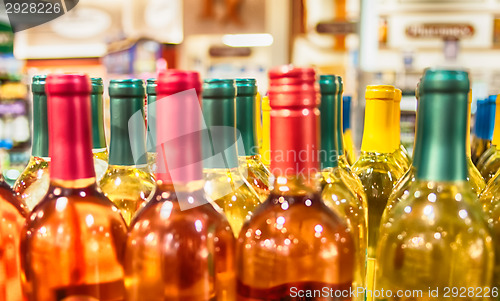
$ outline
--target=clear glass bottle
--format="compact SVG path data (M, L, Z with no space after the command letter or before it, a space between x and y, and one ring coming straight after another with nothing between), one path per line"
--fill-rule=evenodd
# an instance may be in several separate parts
M400 137L401 136L400 121L401 112L400 105L402 97L402 91L396 88L395 92L393 112L393 133L392 131L394 142L393 140L395 150L394 157L396 161L402 168L406 172L411 164L411 160L409 155L407 151L401 142Z
M119 209L128 225L135 214L153 192L155 187L155 178L150 172L147 163L147 155L145 143L145 130L143 110L143 105L145 94L144 81L136 79L127 79L123 80L111 80L109 87L111 118L111 131L109 165L99 185L103 192Z
M264 165L269 171L270 167L270 111L271 109L269 105L269 100L268 96L263 96L261 104L262 110L262 144L260 150L261 159Z
M272 151L271 166L274 177L273 187L270 196L244 225L237 242L237 262L238 300L335 300L334 294L340 291L348 291L352 286L356 256L352 236L342 219L322 202L318 179L319 163L317 158L319 145L319 99L317 95L314 70L309 68L298 68L283 66L270 70L270 82L269 97L272 110L271 119L271 129ZM300 296L299 290L320 290L327 287L329 298L312 298ZM293 156L285 156L292 152L302 154L302 160L295 160Z
M442 300L446 288L481 288L490 287L494 261L492 240L489 234L475 196L466 179L467 173L465 142L467 118L467 94L469 90L468 74L463 71L427 69L422 80L417 127L418 138L415 143L415 153L419 160L414 161L416 172L416 180L411 184L409 196L396 205L390 214L386 223L381 226L379 243L377 247L377 264L376 289L393 292L393 297L384 296L376 297L375 300L401 300L394 293L399 290L407 291L422 290L419 298L426 300ZM483 292L467 296L466 300L485 300ZM437 289L439 294L430 294Z
M246 175L246 179L257 193L261 202L265 201L269 195L269 191L270 181L269 183L270 172L261 161L261 157L258 151L255 118L255 107L257 88L255 79L235 79L237 93L236 98L236 126L241 136L244 150L238 150L239 159L239 166L242 167L242 173Z
M398 179L402 176L404 172L394 157L393 130L393 114L395 87L387 85L379 85L375 86L367 86L365 95L366 99L364 131L360 156L352 168L354 172L360 179L364 187L367 198L368 210L368 236L367 289L373 289L373 278L376 259L375 254L375 249L378 242L378 232L380 225L380 221L388 199Z
M198 98L189 94L175 94L190 89L195 89L199 94L201 85L198 73L194 72L169 69L160 73L158 77L158 95L162 97L157 103L157 136L158 146L162 151L158 152L157 189L151 199L133 220L130 228L125 255L125 264L127 300L186 300L209 301L235 301L235 261L234 256L235 240L228 222L221 213L208 202L203 189L201 138L201 109Z
M416 169L415 168L416 165L412 163L409 169L401 179L397 183L389 198L387 205L382 218L382 224L387 220L387 216L395 205L408 196L410 187L415 180ZM470 130L466 131L466 153L467 175L467 180L474 193L478 196L482 193L486 186L486 184L476 167L473 163L471 159L470 134ZM471 110L471 94L470 92L468 98L467 129L470 129ZM415 137L415 141L421 139L416 132ZM418 154L414 154L414 161L418 159ZM419 110L417 106L417 117Z
M103 101L103 91L104 91L102 78L91 78L92 89L91 94L92 120L93 155L94 157L94 165L96 176L96 181L99 182L102 178L108 166L108 152L105 134L104 124Z
M40 300L49 301L78 299L107 301L125 299L123 257L127 230L126 225L118 210L97 188L92 154L90 93L91 89L90 79L85 75L48 75L46 82L46 89L48 96L49 137L51 162L50 185L47 195L35 208L27 220L21 240L21 259L24 283L23 289L28 300Z
M352 96L343 96L342 100L343 102L343 130L344 142L346 154L346 158L350 166L353 165L356 160L356 153L351 126L350 119L351 121L351 108Z
M15 182L13 189L16 196L26 208L29 212L38 204L48 191L50 179L49 174L50 159L48 146L49 144L47 114L47 97L45 91L45 85L46 75L35 75L32 80L33 106L33 130L31 156L27 166Z
M2 280L0 283L0 300L23 300L21 269L20 239L27 214L26 207L20 203L9 186L4 180L0 173L0 218L2 221L0 228L0 233L3 233L0 237L0 251L2 254L0 262L0 266L2 270Z
M472 136L471 147L471 158L473 163L477 165L480 158L491 146L492 138L494 127L495 102L488 99L482 100L477 100L477 107L475 119L474 135Z
M495 108L495 124L493 132L492 144L490 148L481 156L477 164L482 176L486 182L489 182L495 175L500 168L500 110L499 105L500 104L496 103ZM488 100L491 101L500 102L496 95L491 95Z
M157 81L155 78L151 78L146 81L147 107L147 118L148 122L147 125L148 129L147 134L147 142L146 144L148 156L147 159L148 165L152 174L156 174L156 155L157 157L156 148L156 103L157 95L156 93Z
M205 191L210 199L214 201L224 211L236 238L244 222L249 218L260 203L258 195L242 174L238 166L238 157L236 143L235 101L236 91L234 80L224 79L206 79L203 84L203 115L208 131L208 135L203 135L204 167Z
M321 75L319 82L321 97L320 111L321 115L321 150L320 154L321 172L322 199L326 205L340 217L341 217L348 226L354 240L356 261L353 288L365 287L365 273L367 246L367 207L366 198L359 180L352 172L349 167L339 167L339 154L344 155L342 124L342 97L343 85L341 77L333 75ZM356 191L350 182L359 183L360 191ZM364 294L357 294L354 299L364 301Z

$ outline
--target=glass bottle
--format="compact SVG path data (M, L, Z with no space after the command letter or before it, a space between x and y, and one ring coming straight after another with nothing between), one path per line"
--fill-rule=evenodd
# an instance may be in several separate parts
M395 92L393 112L393 133L392 131L394 142L393 140L395 150L394 157L396 161L402 168L406 172L411 164L411 160L409 155L407 151L401 142L400 138L401 134L400 125L400 120L401 112L400 105L402 97L402 91L396 88Z
M145 132L143 109L143 103L145 94L144 81L137 79L125 79L123 80L111 80L109 85L111 125L109 165L99 184L102 191L120 210L127 224L129 224L136 211L145 203L154 190L155 181L147 165L147 155L144 136Z
M353 165L356 160L355 148L354 143L353 136L350 124L351 116L351 108L352 96L343 96L343 130L344 142L346 154L346 158L350 166Z
M201 85L198 73L194 72L168 69L159 74L157 87L159 99L157 103L157 132L158 150L157 189L151 199L133 220L130 228L125 256L125 264L127 300L180 300L215 301L235 301L235 265L234 256L235 240L228 222L206 199L203 189L202 158L201 151L201 109L197 95L200 91ZM192 94L182 91L196 89Z
M360 156L352 168L354 172L360 179L363 184L367 198L368 210L368 236L367 289L373 289L373 278L376 259L375 254L375 249L378 242L378 233L381 218L391 192L398 179L402 176L404 171L397 163L394 157L394 148L392 132L393 130L393 114L395 87L387 85L377 85L373 86L367 86L365 95L366 99L364 131Z
M492 144L488 150L481 156L478 162L478 168L480 171L482 176L486 182L490 181L495 175L500 168L500 111L499 104L495 104L495 124L493 132ZM500 101L496 96L490 96L489 99L496 101L494 102ZM497 124L497 117L498 119L498 127Z
M463 71L427 69L422 80L417 127L417 132L419 136L415 142L415 153L419 159L414 162L416 169L416 180L411 184L409 196L398 203L388 217L388 221L381 226L379 243L377 249L377 267L376 289L394 292L400 290L404 291L421 290L419 298L423 300L442 300L446 288L482 288L490 286L493 269L493 246L480 209L476 202L476 197L466 179L467 171L465 144L467 117L467 94L469 90L468 74ZM466 300L484 300L483 293L468 295ZM392 297L382 296L374 299L378 300L401 300L394 293ZM429 293L438 289L439 295Z
M151 78L146 81L147 107L147 118L148 122L147 125L148 129L147 134L147 144L146 142L147 150L147 159L148 165L152 174L156 174L156 155L157 157L156 148L156 103L157 95L156 93L157 81L155 78Z
M245 220L249 218L260 203L259 197L238 167L238 157L236 143L235 101L236 91L234 80L226 79L206 79L203 84L202 101L203 115L208 131L208 135L203 135L204 167L205 191L210 199L214 201L224 211L236 238Z
M491 142L494 128L495 108L494 109L495 104L494 100L485 99L483 100L478 100L475 121L474 134L472 138L471 147L471 158L473 163L477 165L479 160L483 153L487 151L491 146Z
M46 82L48 109L49 141L51 162L50 185L47 195L35 208L27 220L21 241L21 263L25 282L23 288L28 300L96 300L107 301L125 299L124 286L123 256L127 232L126 225L118 210L97 188L93 163L91 130L90 79L85 75L48 75Z
M48 191L50 179L49 174L50 157L49 156L48 142L47 103L47 97L45 91L45 85L46 75L35 75L32 80L33 106L33 114L32 118L33 124L33 130L31 156L27 166L14 184L13 189L16 196L26 208L29 212L38 204Z
M352 236L341 218L323 203L317 174L319 170L318 154L319 146L319 99L317 94L314 69L308 68L298 68L285 66L272 69L269 74L270 78L269 98L272 110L271 117L271 166L274 177L273 187L270 196L244 225L237 242L237 262L238 300L335 300L334 294L349 291L352 285L355 263L355 250ZM321 290L326 287L329 297L304 297L304 290ZM301 154L302 160L296 160L292 154Z
M255 79L235 79L237 93L236 98L236 126L241 136L243 144L243 151L238 150L239 156L239 165L243 166L243 170L247 180L257 193L261 202L265 201L269 193L269 182L270 172L261 161L261 157L258 151L255 120L255 106L257 90Z
M387 216L395 205L408 196L410 187L415 180L416 169L415 168L416 164L412 163L409 169L401 179L397 183L390 196L382 218L382 223L387 222ZM466 131L466 152L467 174L467 180L474 193L478 196L482 193L486 186L486 184L478 170L471 160L470 133L470 130ZM468 96L467 119L467 130L470 129L471 110L471 93L470 91ZM418 160L418 154L414 153L413 157L413 161ZM415 134L415 141L422 138L418 137L417 131ZM417 105L417 107L417 117L419 110Z
M93 155L94 157L94 165L96 176L96 181L99 182L102 178L108 166L108 153L105 135L103 107L103 83L102 78L91 78L92 89L91 94L92 120Z
M339 167L339 154L344 154L342 131L342 104L341 96L343 89L342 77L332 75L321 75L319 82L321 97L320 111L321 117L321 150L320 154L321 172L322 199L328 207L344 220L353 236L356 260L353 288L364 287L367 245L367 206L365 194L358 178L352 172L349 167ZM364 294L358 294L355 299L364 301ZM359 183L360 191L355 190L352 183Z
M263 163L269 171L270 168L270 113L271 109L269 105L269 100L268 96L263 96L261 104L262 110L262 145L260 149L261 158Z

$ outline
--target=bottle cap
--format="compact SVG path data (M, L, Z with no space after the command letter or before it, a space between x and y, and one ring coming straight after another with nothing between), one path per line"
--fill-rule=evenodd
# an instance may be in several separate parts
M470 84L468 74L466 71L460 70L448 70L442 69L430 68L425 71L423 78L420 83L421 94L443 92L441 93L452 92L460 92L467 93L469 92Z
M389 85L369 85L366 87L365 98L368 99L373 99L386 100L393 101L393 100L395 96L395 89L393 86Z
M32 92L35 93L41 93L45 94L45 85L47 76L45 75L34 75L32 79Z
M286 65L273 68L269 72L269 81L270 85L268 93L270 101L270 106L273 108L284 107L308 107L312 108L318 106L320 101L316 84L316 78L314 69L308 68L294 67L290 65Z
M104 87L102 78L91 78L92 91L90 92L93 94L102 94L104 90Z
M395 88L394 98L394 102L400 103L402 98L402 92L399 88Z
M95 177L92 150L90 97L91 87L90 80L87 75L75 74L53 74L46 77L46 88L48 100L49 151L51 159L50 175L51 179L62 180L74 180Z
M147 95L156 95L157 79L155 78L148 78L146 82L146 91Z
M320 87L320 91L322 95L328 94L332 94L343 93L343 82L341 77L340 76L332 75L320 75L319 83Z
M237 96L254 96L258 93L257 92L256 80L252 78L246 78L242 79L236 79L235 81L237 92Z
M175 70L169 69L159 73L157 82L156 121L157 134L156 138L157 144L157 179L166 182L189 182L201 179L203 166L201 145L202 115L199 100L199 95L201 84L199 73L193 71ZM196 93L189 93L190 89L195 89Z
M235 81L232 79L205 79L203 83L203 98L221 98L236 97L236 92Z

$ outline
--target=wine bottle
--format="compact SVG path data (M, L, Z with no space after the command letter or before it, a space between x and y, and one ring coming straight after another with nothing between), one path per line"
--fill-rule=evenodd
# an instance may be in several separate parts
M336 299L335 295L349 290L352 285L355 262L355 250L352 236L342 219L325 205L321 199L321 192L317 174L319 170L319 100L315 84L315 73L313 69L284 66L272 69L269 73L270 81L269 96L271 108L271 167L274 178L273 188L269 197L243 226L237 242L237 262L238 300L323 300ZM310 297L301 296L299 290L320 290L327 287L329 297ZM299 161L294 159L297 155L301 153Z
M125 255L125 264L127 300L186 300L209 301L235 301L235 267L234 254L235 240L228 222L208 201L203 190L202 158L201 153L201 109L197 95L201 88L199 75L195 72L169 69L160 73L158 77L156 111L158 151L157 188L151 200L135 217L130 228Z
M21 240L22 271L25 282L24 291L28 300L40 300L49 301L78 299L93 300L125 300L124 285L123 256L127 232L126 225L118 210L97 188L93 163L91 129L90 79L85 75L63 74L65 75L49 75L46 80L49 135L49 153L51 158L50 183L48 193L34 209L28 219Z
M482 176L486 182L490 181L495 175L500 168L500 105L496 103L495 108L495 124L493 132L492 144L488 150L482 154L478 162L478 168L480 171ZM496 102L500 102L499 98L498 101L496 96L491 96L488 98L493 100ZM496 122L498 118L498 123Z
M91 78L92 89L91 94L92 120L93 156L94 154L94 165L96 176L96 181L99 182L103 177L108 165L108 153L105 135L103 111L103 101L102 97L104 91L102 78Z
M15 196L13 192L5 181L0 170L0 217L2 221L0 228L2 234L0 240L2 255L0 263L2 271L0 286L0 300L10 301L11 300L23 300L21 268L20 240L27 213L26 208Z
M343 96L343 128L344 142L346 154L346 158L349 165L353 165L356 160L355 148L354 143L350 120L351 120L351 108L352 96Z
M474 164L477 164L479 160L483 153L491 147L491 142L494 128L495 108L495 101L488 98L486 99L477 101L477 106L475 122L474 133L471 144L471 158Z
M236 123L237 129L241 135L244 149L239 154L239 165L243 167L243 174L246 174L246 178L257 193L262 203L269 194L269 182L270 172L264 165L261 160L261 156L258 152L258 147L256 138L255 113L255 106L257 90L255 79L235 79L237 93L236 98Z
M416 170L416 180L411 185L409 196L396 205L385 224L381 226L379 243L377 247L377 264L376 289L393 292L392 296L376 296L375 300L402 300L394 292L399 291L411 291L421 289L419 298L426 300L442 300L443 296L430 293L437 290L441 293L451 288L484 288L490 285L493 269L493 247L488 230L476 201L476 197L466 179L467 171L465 144L467 117L467 94L469 90L468 74L462 71L435 69L427 69L421 83L417 130L419 136L415 142L415 150L418 160L414 162ZM466 300L484 300L482 293L469 295Z
M466 178L474 193L478 196L482 193L486 186L486 184L478 170L471 159L470 134L471 104L471 93L469 91L467 113L467 124L466 139L466 152L467 174L467 178ZM398 181L390 196L382 218L382 223L387 222L387 216L396 204L400 202L404 198L408 197L411 184L415 181L416 167L418 164L411 163L410 167L403 177ZM422 139L416 131L415 136L415 141ZM414 153L413 156L413 161L418 160L418 154ZM419 113L419 110L417 106L417 117Z
M254 103L254 111L255 109L254 119L256 140L257 152L259 155L262 145L262 105L261 94L257 91Z
M157 81L155 78L151 78L146 81L147 105L147 118L148 122L147 125L148 129L147 134L147 161L150 168L151 173L155 174L156 170L156 155L157 157L156 148L156 123L157 125L156 116L156 99L157 95L156 93Z
M270 167L270 113L271 109L269 105L269 100L268 96L263 96L261 104L262 108L262 145L260 149L261 158L264 165L269 169Z
M203 114L209 133L202 136L204 157L204 168L205 190L209 198L222 208L230 224L236 238L245 220L249 218L260 203L260 200L256 192L241 173L238 167L238 157L236 145L235 99L236 91L234 79L206 79L203 84L202 100Z
M360 182L348 166L339 167L339 154L344 154L342 131L342 100L341 96L343 89L342 77L332 75L321 75L319 82L321 97L320 111L321 117L321 150L320 154L321 170L322 199L329 208L342 218L349 228L354 240L356 262L353 283L353 288L364 287L367 245L367 208L366 197ZM357 294L355 300L364 300L364 294ZM359 189L355 189L354 183L359 183Z
M367 86L365 96L366 100L364 129L362 142L361 155L352 167L354 172L360 179L364 187L367 198L368 210L368 240L367 285L368 289L373 289L373 281L374 269L376 260L375 255L375 249L378 242L378 233L381 218L391 192L398 179L402 176L404 171L397 163L394 157L394 148L392 132L393 130L393 113L395 87L387 85L376 85L374 86Z
M400 120L401 112L400 105L402 97L402 91L399 89L395 89L394 99L393 116L393 121L392 132L394 141L393 141L395 149L394 156L397 163L401 166L404 171L408 170L411 163L410 157L406 149L401 142L400 138L401 134L400 125Z
M144 81L137 79L126 79L122 80L111 80L109 85L111 126L109 165L99 184L103 192L119 209L128 225L137 211L148 199L155 187L155 180L147 165L147 154L145 144L145 135L143 108L145 94Z
M48 191L50 179L49 174L49 169L50 161L48 143L47 102L47 97L45 91L45 85L46 75L35 75L32 80L33 106L33 133L31 155L27 166L15 182L13 189L17 197L29 212L40 202Z

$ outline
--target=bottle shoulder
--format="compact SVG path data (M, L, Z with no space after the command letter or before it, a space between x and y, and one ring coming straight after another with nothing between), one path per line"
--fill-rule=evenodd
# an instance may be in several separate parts
M39 229L50 225L52 230L56 225L66 225L74 230L83 225L88 229L98 226L102 226L114 228L119 232L127 230L124 220L119 211L108 198L103 195L97 188L95 184L88 187L75 189L58 187L51 185L47 194L43 200L34 208L29 217L27 225L29 229Z
M149 202L138 212L131 225L131 231L138 231L142 229L147 232L155 228L163 229L165 231L178 228L182 232L184 226L188 226L195 230L203 226L207 226L214 227L221 230L228 230L232 233L231 229L227 220L224 215L211 204L205 195L204 191L200 190L184 193L182 192L176 193L174 188L170 189L157 188L155 192L151 197ZM144 228L140 225L152 225Z
M132 189L140 189L138 190L148 189L152 190L155 185L155 180L154 176L150 173L148 167L138 168L131 166L123 167L109 166L99 182L99 185L103 191L123 190Z
M411 186L407 195L400 200L388 215L384 228L397 228L403 225L414 225L410 227L417 229L423 227L433 228L454 226L466 229L470 227L475 227L479 229L484 229L484 219L476 196L472 191L468 182L449 183L445 182L437 182L415 181Z
M402 176L404 172L400 166L397 163L392 154L363 153L362 154L352 167L353 172L362 180L361 178L367 175L376 174L390 174L394 178L398 179Z

